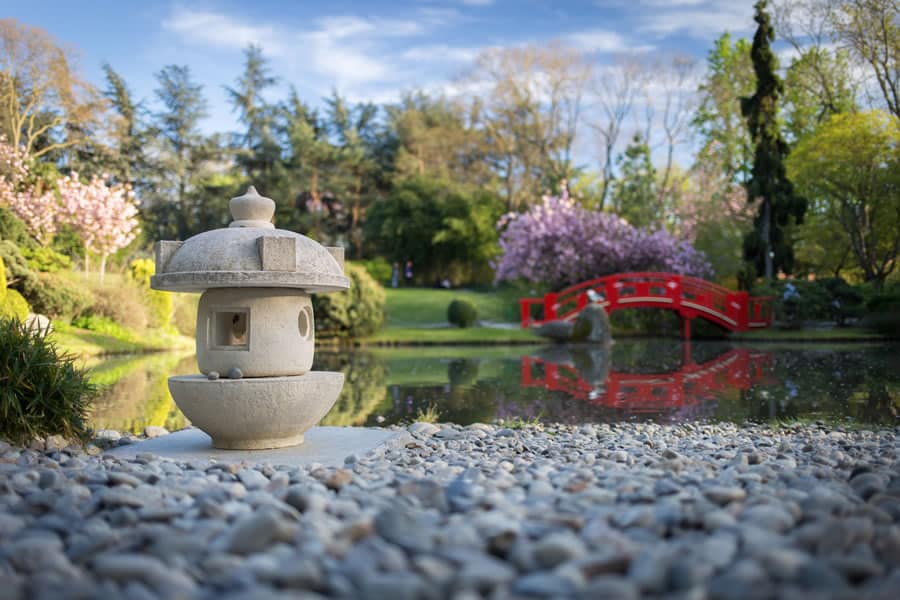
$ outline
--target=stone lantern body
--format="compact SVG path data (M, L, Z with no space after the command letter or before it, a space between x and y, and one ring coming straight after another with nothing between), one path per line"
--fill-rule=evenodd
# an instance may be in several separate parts
M215 447L233 449L260 449L301 444L304 431L319 421L333 405L343 385L343 374L311 371L314 353L314 318L310 294L346 290L350 284L343 271L343 248L327 248L300 234L275 228L271 221L275 207L273 200L261 197L252 186L245 195L232 199L230 205L233 221L228 228L201 233L183 242L158 242L156 246L156 273L151 280L152 289L202 293L198 307L196 338L197 363L202 375L170 377L169 388L177 405L194 424L211 435Z

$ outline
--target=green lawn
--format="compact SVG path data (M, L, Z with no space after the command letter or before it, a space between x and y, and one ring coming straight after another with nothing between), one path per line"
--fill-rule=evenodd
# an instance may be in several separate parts
M447 307L453 299L468 300L476 306L479 321L506 322L516 321L518 317L516 300L500 293L463 290L450 290L427 288L402 288L396 289L386 288L386 327L419 327L425 325L447 324Z
M123 354L134 354L170 350L188 350L194 348L194 341L186 337L160 331L146 332L136 339L123 339L79 328L60 322L54 322L50 339L56 343L59 349L84 358L96 356Z
M364 344L420 344L424 345L445 344L477 344L481 343L502 344L529 343L542 343L543 339L526 330L518 329L501 329L486 327L475 327L462 329L456 328L440 328L386 327L373 335L360 341Z

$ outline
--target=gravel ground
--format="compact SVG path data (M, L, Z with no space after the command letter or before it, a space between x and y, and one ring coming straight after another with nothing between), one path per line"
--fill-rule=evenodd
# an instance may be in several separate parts
M639 424L527 427L516 430L487 425L455 426L418 423L409 427L410 441L402 448L347 458L343 468L169 462L144 454L131 462L50 446L43 451L0 445L0 598L248 599L341 597L381 599L452 598L815 598L900 598L900 428L875 431L845 431L810 425L773 430L724 424L671 426Z

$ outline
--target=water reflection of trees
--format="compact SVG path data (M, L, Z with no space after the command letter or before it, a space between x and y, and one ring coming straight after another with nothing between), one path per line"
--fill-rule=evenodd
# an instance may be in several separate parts
M155 353L147 355L119 357L99 362L90 369L90 379L101 388L100 395L92 405L89 421L94 429L112 429L140 434L147 425L162 426L170 430L182 429L188 422L173 401L168 389L167 378L174 374L196 372L196 362L193 356L182 353Z
M313 368L329 371L341 371L345 377L345 383L338 398L333 407L321 422L322 425L338 426L361 425L365 424L376 409L383 401L386 395L386 367L383 361L372 354L363 352L337 353L320 353L316 357L316 364Z

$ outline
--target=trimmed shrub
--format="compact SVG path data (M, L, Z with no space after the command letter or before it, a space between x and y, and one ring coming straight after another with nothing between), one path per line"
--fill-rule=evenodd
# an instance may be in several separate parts
M11 289L7 289L0 303L0 318L15 318L24 323L31 309L27 301L17 290Z
M74 284L70 281L52 274L38 273L25 280L22 285L22 294L31 305L35 313L47 315L52 319L63 317L73 317L82 314L93 304L94 298L90 291Z
M190 293L172 293L174 308L172 318L172 323L175 328L180 334L191 338L195 337L196 331L197 311L199 300L199 295Z
M173 293L150 289L150 279L155 272L155 264L153 260L148 258L140 258L130 261L127 273L128 278L136 283L143 291L142 300L147 309L148 325L154 328L160 328L169 325L173 317L174 311L174 300Z
M46 331L31 330L21 322L0 318L0 436L15 443L23 443L34 438L49 435L61 435L69 439L87 440L89 433L86 421L89 404L97 394L97 388L88 380L86 372L76 367L74 356L58 352L55 345L48 340Z
M44 272L56 272L62 269L69 269L72 265L72 261L70 257L47 247L38 246L33 248L23 247L21 249L22 254L25 259L28 266L34 270Z
M7 207L0 207L0 239L11 242L20 247L34 247L38 244L28 233L26 225Z
M448 305L447 312L447 318L449 323L461 328L465 328L473 326L477 319L477 310L474 304L466 300L460 299L455 299Z
M352 338L370 335L379 329L384 321L384 313L385 295L383 287L371 277L363 267L348 262L345 266L345 272L351 283L350 289L345 292L313 295L313 306L316 331L325 336L344 338Z
M136 286L132 285L122 285L115 287L99 287L94 289L94 302L92 306L84 311L85 315L105 318L135 331L141 331L147 328L150 318L149 311L144 300L144 291Z
M862 322L865 326L880 333L893 336L900 336L900 284L894 284L872 294L866 304L868 313Z
M391 265L386 259L379 257L374 259L363 261L360 263L371 277L377 282L383 285L387 285L391 283L392 269Z
M130 261L128 269L128 277L141 285L146 287L150 286L150 277L155 274L155 264L153 260L148 258L140 258Z

